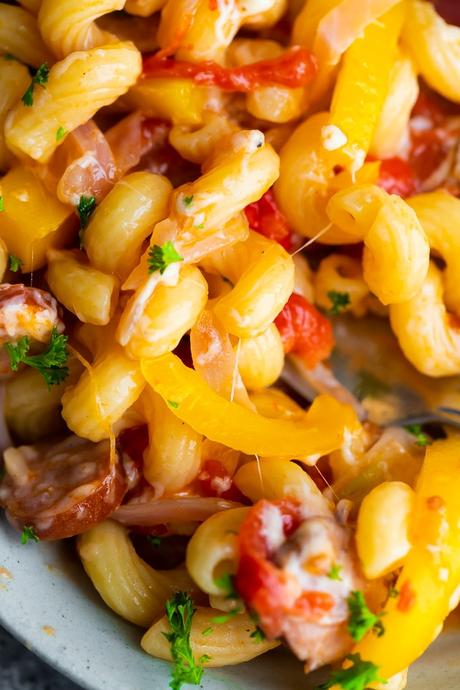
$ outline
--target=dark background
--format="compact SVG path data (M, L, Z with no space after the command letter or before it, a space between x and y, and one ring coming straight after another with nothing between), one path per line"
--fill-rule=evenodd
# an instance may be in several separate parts
M79 686L67 679L40 660L18 642L0 626L0 690L82 690Z

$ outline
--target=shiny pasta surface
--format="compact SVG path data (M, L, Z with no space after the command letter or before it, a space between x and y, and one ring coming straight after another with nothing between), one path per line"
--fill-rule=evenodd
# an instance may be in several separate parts
M284 644L308 672L332 664L324 690L404 690L410 666L441 632L445 618L458 605L460 588L460 440L450 427L399 422L395 411L398 377L432 405L459 409L460 339L460 17L455 0L23 0L0 3L0 398L4 409L0 431L0 503L25 548L40 548L40 540L74 539L83 568L107 607L142 630L143 652L171 662L171 690L206 683L206 668L240 664ZM364 335L383 328L392 344L381 357ZM355 389L333 368L340 357L362 377ZM388 381L372 376L376 366Z

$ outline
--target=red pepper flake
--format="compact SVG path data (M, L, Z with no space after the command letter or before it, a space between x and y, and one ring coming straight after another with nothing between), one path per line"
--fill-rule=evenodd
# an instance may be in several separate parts
M308 49L295 46L284 52L281 56L271 59L264 60L238 67L226 68L212 61L207 61L200 63L193 63L171 59L164 56L164 51L144 58L143 67L143 76L150 78L173 78L192 79L197 84L203 86L217 86L226 91L247 93L252 91L256 88L273 85L278 85L294 88L305 86L310 83L317 73L317 62L315 57Z
M416 601L416 592L412 588L410 581L407 580L401 587L398 601L397 605L397 609L402 612L407 612L415 605Z
M427 508L430 510L439 512L440 511L445 507L445 503L442 497L435 495L427 498L426 501Z
M251 229L277 242L287 250L290 250L292 246L291 230L286 219L279 209L271 190L269 190L257 201L250 204L245 208L245 214Z

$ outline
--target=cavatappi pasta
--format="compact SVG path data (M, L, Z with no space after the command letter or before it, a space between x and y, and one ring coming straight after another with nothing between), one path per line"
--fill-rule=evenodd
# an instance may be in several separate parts
M239 664L285 644L308 672L333 664L323 690L404 690L408 667L428 648L457 602L460 583L460 440L450 428L386 420L387 407L397 396L388 383L368 380L352 391L349 377L336 375L336 362L346 355L347 372L366 362L391 370L391 347L384 362L345 334L380 328L401 353L394 368L411 372L414 391L445 382L452 402L460 364L460 12L452 0L20 0L0 4L0 397L5 421L1 428L0 503L23 544L75 537L82 566L104 602L119 616L140 628L139 641L146 654L173 662L170 689L206 682L205 668Z

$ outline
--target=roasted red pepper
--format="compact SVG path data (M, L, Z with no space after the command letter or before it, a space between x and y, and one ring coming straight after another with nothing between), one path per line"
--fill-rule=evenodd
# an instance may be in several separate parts
M390 194L395 194L405 198L411 196L416 192L417 186L413 170L410 164L404 160L398 157L387 159L381 161L378 185Z
M200 86L217 86L226 91L247 93L259 87L278 85L294 88L304 86L310 83L317 73L317 63L313 54L305 48L299 47L292 47L276 58L264 60L238 67L227 68L211 61L199 63L191 63L163 57L156 54L146 57L143 64L143 76L149 78L163 78L192 79Z
M292 352L299 355L305 362L308 367L313 368L321 361L329 357L334 345L334 341L331 323L310 303L301 295L293 293L284 308L274 321L282 338L285 353Z
M257 201L248 205L245 209L245 214L251 229L277 242L287 250L290 250L292 246L292 239L290 229L286 219L279 209L273 195L270 189Z
M253 506L241 527L239 538L239 546L240 556L235 581L236 588L246 603L259 617L265 633L269 637L277 637L281 634L283 620L286 610L286 591L289 586L289 581L285 573L270 561L271 552L267 537L269 537L267 526L270 511L277 510L281 515L283 522L283 530L286 538L292 534L300 523L300 516L299 505L295 502L288 499L274 502L262 500Z

